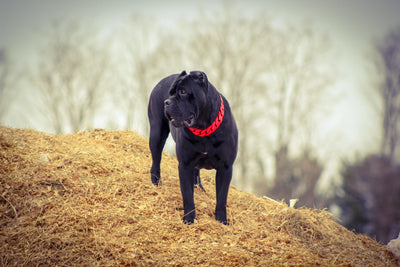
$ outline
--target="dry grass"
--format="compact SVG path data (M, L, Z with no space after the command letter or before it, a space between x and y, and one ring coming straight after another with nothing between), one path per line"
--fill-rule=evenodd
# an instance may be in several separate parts
M131 131L109 131L97 130L69 135L53 136L29 130L17 130L0 126L0 265L7 266L169 266L203 265L222 266L317 266L396 266L396 261L384 246L365 236L352 233L335 222L330 214L324 211L305 209L296 209L231 188L228 200L228 217L231 226L225 226L214 220L215 193L213 173L203 172L203 184L207 192L195 191L195 199L198 221L189 226L182 223L183 214L176 159L164 154L162 165L162 186L156 188L151 184L149 171L151 162L147 141Z

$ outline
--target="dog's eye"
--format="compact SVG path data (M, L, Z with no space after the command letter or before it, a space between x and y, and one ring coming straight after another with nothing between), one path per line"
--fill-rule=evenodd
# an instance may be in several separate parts
M183 89L178 92L182 95L183 95L187 94L186 90L183 90Z

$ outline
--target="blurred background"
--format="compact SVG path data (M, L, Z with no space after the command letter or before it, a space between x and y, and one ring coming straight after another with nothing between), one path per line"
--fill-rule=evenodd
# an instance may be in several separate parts
M254 1L193 1L173 0L169 1L85 0L76 1L46 0L0 0L0 124L8 127L31 128L49 133L61 134L96 128L134 130L148 137L147 103L150 91L165 76L185 70L202 70L221 93L229 100L239 127L239 152L232 183L239 188L279 200L299 199L297 207L327 208L341 219L341 223L350 229L367 234L384 244L398 236L400 225L400 0L386 0L319 1L315 0ZM173 155L173 145L170 140L167 149Z

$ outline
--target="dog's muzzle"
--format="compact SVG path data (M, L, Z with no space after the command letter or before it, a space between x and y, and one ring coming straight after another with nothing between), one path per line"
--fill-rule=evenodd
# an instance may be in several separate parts
M176 116L173 114L175 113L170 110L171 101L172 100L168 99L164 101L164 112L166 117L171 123L174 127L183 127L185 126L189 128L190 127L194 125L195 121L195 116L196 115L192 114L186 119L182 120L178 118L180 116Z

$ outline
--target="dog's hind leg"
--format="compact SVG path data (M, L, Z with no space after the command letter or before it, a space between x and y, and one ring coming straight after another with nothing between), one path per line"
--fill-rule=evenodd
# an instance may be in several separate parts
M195 169L194 176L194 184L195 188L196 186L200 186L199 187L203 192L207 192L206 191L202 185L200 175L200 171L199 169Z
M169 128L168 123L161 121L150 121L150 137L149 144L152 156L151 178L153 185L159 185L160 181L160 165L162 154L163 149L167 138L169 134Z

